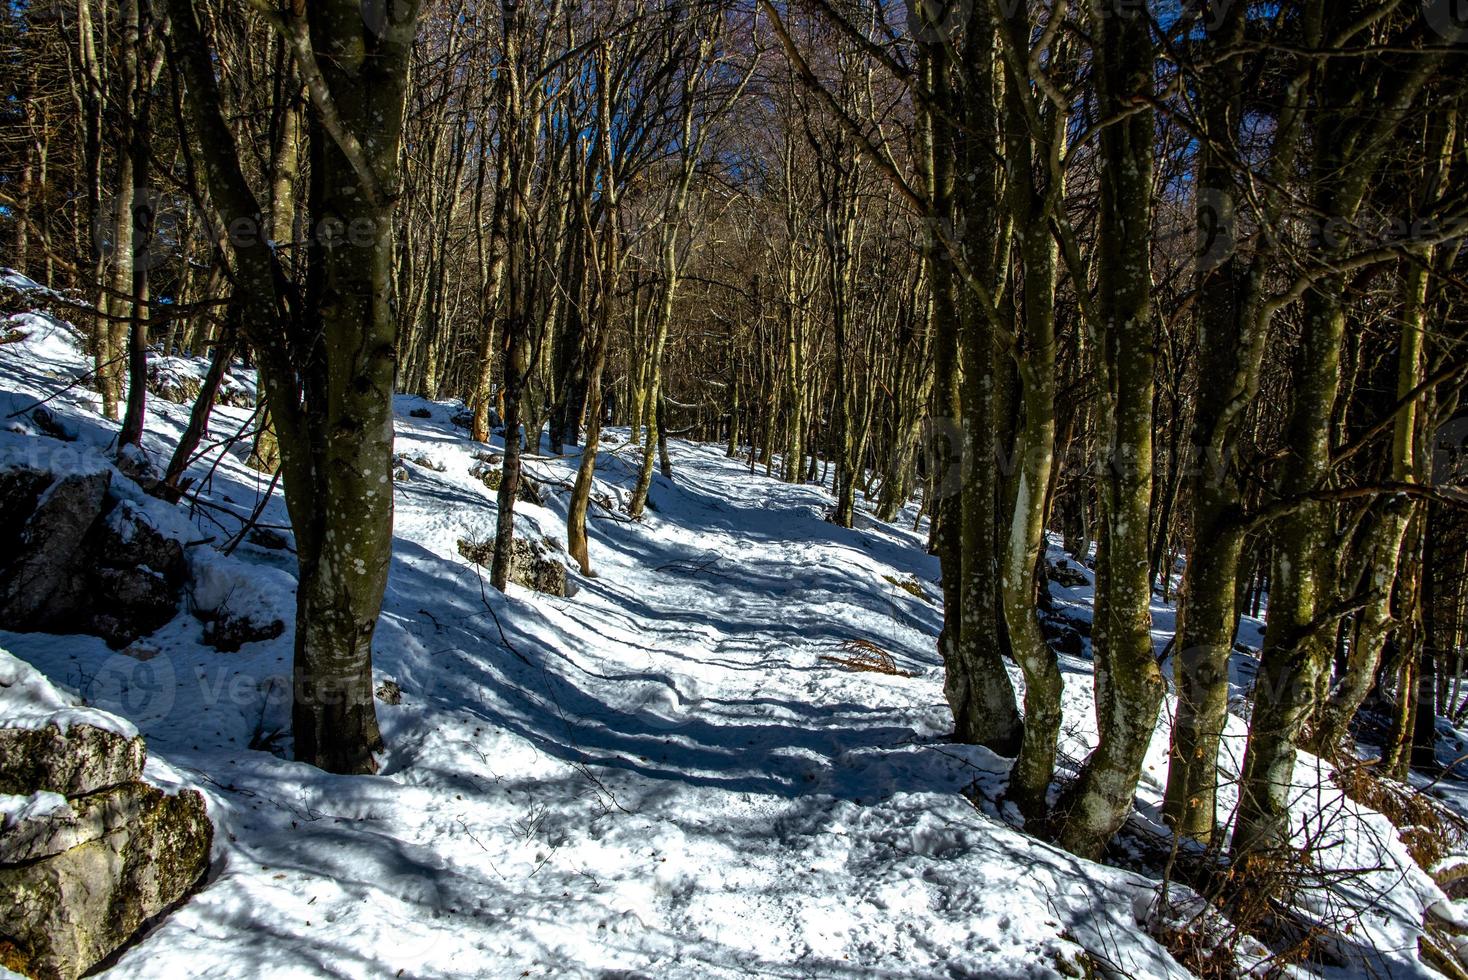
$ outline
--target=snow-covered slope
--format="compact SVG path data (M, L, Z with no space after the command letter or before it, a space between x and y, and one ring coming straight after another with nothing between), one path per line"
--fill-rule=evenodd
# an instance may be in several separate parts
M1077 975L1080 954L1124 976L1187 976L1140 926L1159 893L1155 880L1080 860L1014 829L995 805L1009 762L981 749L952 745L934 641L941 619L936 562L924 553L922 535L863 516L850 532L822 520L831 498L822 488L773 482L711 447L672 441L674 479L657 478L644 522L593 507L590 556L599 573L569 599L492 588L456 545L492 532L494 497L470 472L479 447L450 422L456 406L399 398L397 448L410 478L397 484L394 560L375 651L377 677L401 688L400 704L377 704L387 747L378 777L338 777L289 761L288 718L293 561L289 552L246 541L230 559L194 543L195 574L217 600L278 613L287 625L283 636L223 654L201 644L202 624L187 612L130 650L114 654L99 639L0 632L0 645L91 702L129 718L150 741L149 778L202 790L219 829L210 883L115 964L108 976L1031 977ZM1301 813L1341 812L1342 862L1384 861L1377 911L1356 935L1370 958L1335 972L1417 975L1414 923L1441 894L1410 862L1391 831L1365 855L1360 828L1383 829L1311 777L1317 801ZM160 526L186 525L191 541L228 539L270 484L243 464L249 440L217 448L194 468L205 488L199 506L139 501ZM0 346L0 416L21 410L87 369L65 325L38 315L8 324L31 332L25 342ZM78 440L55 441L18 414L0 434L0 461L100 466L115 429L96 415L93 395L79 385L48 404ZM545 507L521 505L521 529L561 537L574 456L526 461L548 491ZM1066 755L1078 760L1094 740L1088 659L1066 658ZM146 448L166 461L189 408L153 401ZM853 672L831 660L859 640L888 652L906 676ZM1154 819L1165 774L1166 718L1162 719L1139 800L1141 826ZM634 480L631 452L610 449L599 462L597 491L618 500ZM248 421L248 408L218 410L211 439L225 440ZM265 524L288 524L278 494L264 505ZM1158 607L1159 646L1173 611ZM1090 591L1079 587L1067 598L1083 608ZM916 578L923 596L897 584Z

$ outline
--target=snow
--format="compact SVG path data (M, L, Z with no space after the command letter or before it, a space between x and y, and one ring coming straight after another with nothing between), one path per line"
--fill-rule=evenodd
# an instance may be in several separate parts
M181 393L187 396L180 399L188 406L204 383L210 367L210 358L200 356L164 355L151 350L147 361L150 385L171 393ZM235 364L222 376L218 396L221 401L237 405L253 405L257 395L257 384L254 373Z
M87 724L129 737L138 734L135 726L125 719L86 707L79 697L58 691L43 674L30 664L13 656L4 649L0 649L0 728L36 729L51 725L65 731L73 724Z
M219 616L227 614L257 623L268 623L274 620L288 621L294 618L296 578L283 569L244 563L218 560L206 562L196 560L191 563L192 577L191 597L197 613Z
M108 977L196 976L917 977L1054 977L1075 974L1082 950L1119 976L1187 976L1141 926L1158 912L1159 882L1142 874L1084 861L1018 830L1000 799L1010 760L944 740L952 725L935 648L942 608L893 584L915 578L935 598L938 569L908 511L890 526L861 512L855 531L828 524L829 492L767 480L715 447L670 440L675 478L655 477L647 518L635 523L593 505L589 529L593 577L570 599L488 588L487 574L458 555L458 540L493 533L494 497L470 471L483 451L449 421L458 406L398 397L395 452L426 461L395 485L394 558L374 650L377 682L397 682L402 702L376 705L387 746L376 777L334 776L288 760L294 556L247 541L230 557L205 544L190 548L192 609L283 619L284 635L224 655L202 645L202 622L186 612L129 651L111 652L99 638L0 633L0 725L49 711L117 711L148 738L151 781L201 790L218 829L209 883L106 971ZM1381 818L1343 799L1320 761L1303 755L1297 769L1299 834L1318 837L1321 869L1383 868L1317 889L1316 904L1349 902L1362 913L1347 965L1328 976L1430 976L1414 952L1424 909L1445 899ZM203 504L173 507L138 493L118 474L113 485L155 526L185 541L224 543L267 491L270 480L243 465L248 446L218 447L196 465ZM22 423L0 434L0 465L66 453L71 469L103 470L115 427L96 416L96 398L80 385L49 403L78 436L63 444ZM0 416L24 408L87 368L67 333L41 330L0 350ZM1096 740L1090 654L1064 658L1063 774L1073 773ZM575 455L529 455L525 471L544 485L546 506L517 505L518 530L562 539ZM1150 750L1132 827L1159 833L1170 706ZM608 432L594 493L625 501L638 465L624 429ZM167 458L190 408L151 399L145 448L155 462ZM911 678L849 671L824 659L856 639L884 649ZM1220 817L1231 816L1246 724L1229 719ZM218 407L211 442L248 425L250 409ZM1071 618L1090 618L1091 585L1055 592ZM1164 648L1176 610L1156 601L1153 639ZM288 525L279 490L263 506L266 525ZM1239 641L1257 641L1258 623L1246 620Z
M7 830L23 822L40 819L56 814L69 814L70 808L65 797L58 793L47 791L41 791L30 795L0 794L0 830Z

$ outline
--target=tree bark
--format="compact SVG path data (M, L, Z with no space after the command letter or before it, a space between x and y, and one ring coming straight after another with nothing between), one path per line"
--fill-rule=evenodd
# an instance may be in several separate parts
M1136 110L1136 101L1150 96L1154 83L1154 54L1147 16L1125 0L1092 0L1099 113L1103 119L1131 113L1102 130L1099 238L1098 305L1103 334L1099 348L1107 381L1101 431L1108 441L1106 470L1101 477L1102 511L1093 636L1098 743L1067 796L1059 838L1063 846L1082 857L1097 858L1129 815L1165 687L1151 643L1148 538L1152 480L1154 346L1151 299L1151 238L1154 112Z

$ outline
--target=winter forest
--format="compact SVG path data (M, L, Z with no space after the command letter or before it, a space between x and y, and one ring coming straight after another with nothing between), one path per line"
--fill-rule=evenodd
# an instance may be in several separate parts
M0 28L0 976L82 977L1468 978L1468 117L1468 7L1440 0L9 0Z

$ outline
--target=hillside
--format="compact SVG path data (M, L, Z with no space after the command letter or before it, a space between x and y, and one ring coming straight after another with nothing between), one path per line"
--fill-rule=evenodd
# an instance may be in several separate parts
M217 408L210 427L215 448L192 466L202 489L177 507L149 497L119 473L112 480L151 525L187 544L192 584L178 616L119 652L95 637L0 632L9 687L0 692L0 721L22 710L27 663L65 695L128 720L148 739L150 781L201 790L217 830L211 870L202 889L113 964L106 976L968 976L1188 976L1147 932L1164 919L1156 876L1083 861L1021 832L1001 799L1009 760L944 739L951 722L933 641L942 623L936 565L908 513L894 526L861 515L852 531L827 523L828 491L773 481L715 447L672 440L673 479L657 478L645 520L628 521L616 505L634 478L616 431L598 466L590 550L597 575L564 599L513 586L501 596L459 549L493 532L494 496L471 471L482 452L452 420L460 406L399 397L396 406L398 473L392 572L374 654L385 750L377 777L333 776L290 760L288 710L294 578L283 504L228 436L249 424L250 408ZM1363 912L1325 976L1430 975L1415 957L1424 908L1446 898L1410 860L1390 823L1340 797L1321 762L1300 765L1300 839L1311 838L1320 865L1319 912ZM46 314L24 314L5 324L25 337L0 347L0 465L101 472L114 433L84 386L61 389L88 369L69 325ZM1061 659L1066 683L1061 769L1072 772L1095 741L1089 647ZM520 534L559 537L575 455L526 459L545 502L521 507ZM1159 827L1170 711L1163 711L1120 860ZM204 644L201 606L283 623L283 633L227 653ZM189 408L152 398L144 448L166 461ZM1085 620L1091 589L1052 587L1072 619ZM258 507L261 527L228 556L217 550ZM42 398L70 442L40 432L29 409ZM1160 602L1154 610L1154 641L1165 647L1174 612ZM1232 720L1225 757L1242 751L1244 722ZM1168 909L1186 909L1188 888L1172 883ZM851 669L887 654L892 674ZM1240 640L1257 642L1258 623L1244 621ZM1328 869L1378 869L1334 879Z

